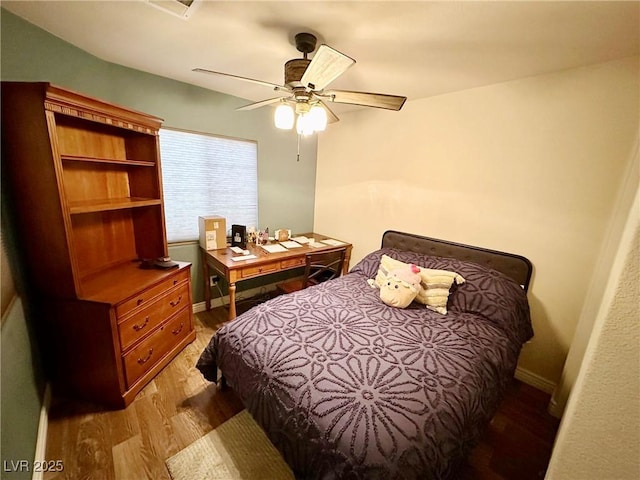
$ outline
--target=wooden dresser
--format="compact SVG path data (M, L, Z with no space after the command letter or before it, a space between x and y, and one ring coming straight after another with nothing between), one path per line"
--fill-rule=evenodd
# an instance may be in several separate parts
M114 407L124 407L185 346L196 338L192 318L190 264L178 262L178 267L167 269L142 269L140 260L165 257L168 253L165 229L158 133L160 119L43 83L2 82L2 179L9 205L6 209L17 232L20 253L45 366L57 386L64 386L82 398Z

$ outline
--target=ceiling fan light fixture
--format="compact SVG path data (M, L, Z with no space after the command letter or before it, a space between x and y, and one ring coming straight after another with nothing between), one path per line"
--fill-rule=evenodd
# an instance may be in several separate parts
M275 112L274 117L275 126L280 129L289 130L293 128L295 118L293 109L289 104L283 103L277 107Z
M311 108L310 104L308 102L308 97L306 97L302 99L300 97L296 97L295 113L298 115L303 115L308 114Z
M327 125L327 112L321 105L310 105L306 102L297 102L294 109L291 105L283 102L276 109L274 115L274 122L277 129L291 130L295 122L297 134L304 135L308 135L325 130Z
M296 126L296 130L299 135L307 136L313 134L315 130L314 129L313 119L311 115L307 113L303 114L299 114L297 119Z
M314 131L318 132L325 131L327 124L327 114L325 109L319 105L314 105L311 109L308 115L310 118Z

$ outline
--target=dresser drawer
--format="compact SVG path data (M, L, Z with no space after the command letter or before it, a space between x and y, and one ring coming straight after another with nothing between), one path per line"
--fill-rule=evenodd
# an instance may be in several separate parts
M139 339L147 335L165 320L190 303L189 298L189 283L183 283L165 293L165 295L158 297L141 310L134 313L119 324L118 328L121 346L122 350L126 350Z
M243 268L241 271L241 278L248 278L267 273L279 271L279 263L270 263L266 264Z
M176 274L149 288L141 292L134 297L116 306L116 314L118 318L122 318L134 309L148 304L158 296L164 293L181 282L188 280L190 273L189 269L185 269L176 272Z
M124 355L124 364L127 388L129 388L161 359L174 348L173 347L187 336L191 330L190 306L185 308L163 325L158 328L152 335L143 340L133 349L128 353Z

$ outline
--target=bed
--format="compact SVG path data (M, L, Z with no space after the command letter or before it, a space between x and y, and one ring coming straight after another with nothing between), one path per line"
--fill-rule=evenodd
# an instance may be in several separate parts
M297 478L324 479L453 479L494 414L514 372L522 345L533 336L526 293L531 277L532 265L525 257L389 230L383 236L381 248L365 256L347 275L304 290L277 297L251 309L217 331L197 362L197 367L209 381L220 381L219 370L293 470ZM464 277L465 283L452 287L445 316L414 303L404 310L382 304L378 291L366 281L376 276L383 255L427 268L453 271Z

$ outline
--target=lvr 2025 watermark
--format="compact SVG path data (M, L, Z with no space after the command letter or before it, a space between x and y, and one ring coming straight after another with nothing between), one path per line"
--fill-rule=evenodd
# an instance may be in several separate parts
M64 462L60 460L36 461L22 460L4 460L2 466L2 472L62 472L64 469Z

